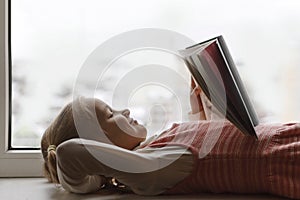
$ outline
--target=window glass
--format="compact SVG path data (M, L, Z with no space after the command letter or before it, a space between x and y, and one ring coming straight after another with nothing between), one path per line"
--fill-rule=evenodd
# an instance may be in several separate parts
M78 74L85 60L95 48L113 36L130 30L148 27L172 30L188 36L196 42L200 42L214 36L223 35L235 61L239 71L261 120L265 122L300 120L300 98L299 94L300 84L298 77L300 77L300 42L299 38L300 32L300 3L296 1L251 1L247 2L235 1L207 1L189 0L185 1L175 0L154 0L150 1L128 0L124 1L114 0L109 1L87 0L42 1L36 0L12 0L11 8L12 96L12 147L39 147L41 135L63 106L72 100L72 90ZM128 100L128 107L132 109L132 114L148 127L151 133L156 133L167 127L173 121L177 121L183 119L178 113L182 111L188 111L188 90L178 83L174 89L176 96L170 90L159 85L145 85L142 89L136 90ZM188 78L188 73L178 65L171 56L161 52L144 51L130 54L118 60L106 78L107 85L111 82L117 82L123 78L117 75L123 69L141 60L147 63L157 59L159 63L169 60L167 65L173 67L175 71ZM113 94L110 88L98 87L95 96L109 102ZM186 100L186 104L180 106L175 97L181 93ZM87 79L86 90L94 89L89 86Z

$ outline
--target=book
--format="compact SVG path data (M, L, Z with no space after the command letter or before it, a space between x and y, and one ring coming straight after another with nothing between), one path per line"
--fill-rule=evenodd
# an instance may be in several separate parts
M179 51L180 55L184 58L185 63L197 84L198 84L206 96L219 112L222 114L243 133L258 138L254 127L259 124L259 120L241 79L237 69L227 46L223 37L224 36L218 36Z

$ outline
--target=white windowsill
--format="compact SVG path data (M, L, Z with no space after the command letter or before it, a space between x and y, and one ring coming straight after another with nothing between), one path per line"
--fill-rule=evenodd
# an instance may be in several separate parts
M149 200L153 199L162 199L160 200L168 199L170 200L175 199L179 200L194 199L192 200L201 199L208 199L212 200L231 199L236 200L247 199L252 200L256 199L263 200L272 200L285 199L283 198L265 195L244 195L222 194L210 194L186 195L172 195L147 197L130 194L120 194L112 192L107 190L97 194L80 195L69 193L65 191L61 188L57 187L53 184L47 182L46 178L0 178L0 199L20 200L27 199L34 200L38 200L42 199L44 200L53 199L76 200L96 200L123 199L121 200L130 199L145 199Z

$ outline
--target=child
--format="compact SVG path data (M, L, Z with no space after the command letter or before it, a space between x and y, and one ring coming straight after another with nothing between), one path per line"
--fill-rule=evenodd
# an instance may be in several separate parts
M293 198L300 198L300 180L297 174L299 170L300 142L299 144L300 129L299 124L280 124L260 125L256 127L258 140L243 134L227 120L215 120L219 114L213 111L213 107L208 104L200 88L192 81L191 104L191 115L193 119L198 118L198 121L175 124L169 129L158 135L145 140L147 133L146 129L135 120L130 117L130 111L126 109L119 111L113 109L104 102L97 99L80 98L66 106L45 132L42 138L41 145L44 161L44 172L50 182L59 183L68 191L78 193L85 193L94 192L113 183L115 185L122 185L128 190L140 195L177 194L212 192L221 193L225 192L246 193L268 193ZM211 137L217 134L217 138ZM76 118L76 114L81 117Z

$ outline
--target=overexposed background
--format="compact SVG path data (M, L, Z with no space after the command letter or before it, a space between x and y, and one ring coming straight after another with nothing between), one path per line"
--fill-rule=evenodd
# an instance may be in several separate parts
M112 0L108 1L88 0L54 0L50 1L28 0L11 0L12 6L11 36L12 40L12 69L13 83L12 87L13 113L12 124L13 146L20 146L39 147L39 141L44 130L65 104L72 100L72 89L81 66L90 53L98 46L113 36L130 30L142 28L157 28L173 30L189 37L195 41L199 42L218 35L223 35L239 70L242 79L246 86L250 97L262 122L276 122L299 121L300 117L300 89L300 66L300 2L296 0L264 0L241 1L235 0L222 1L212 0L208 1L196 0L153 0L149 1L131 0ZM168 126L170 121L177 121L181 117L176 115L178 104L170 92L157 86L143 88L134 94L134 101L129 102L129 107L133 110L132 114L149 128L151 133L158 132ZM144 56L134 54L116 64L115 71L107 76L108 82L119 80L118 72L135 60ZM112 92L107 88L99 88L96 96L108 101ZM163 56L149 53L148 57L167 59L168 55ZM176 94L186 95L179 85ZM174 66L178 71L182 70L182 75L188 77L187 72ZM189 101L186 105L181 105L185 112ZM90 89L87 82L86 90Z

